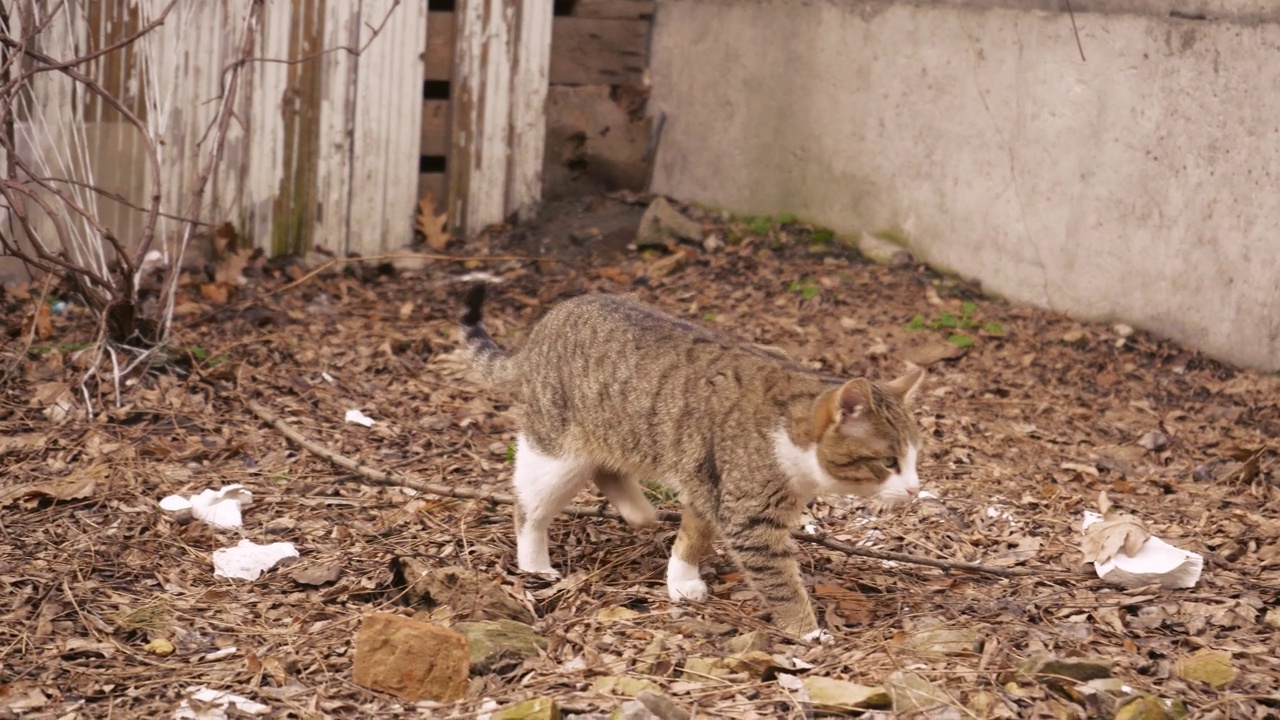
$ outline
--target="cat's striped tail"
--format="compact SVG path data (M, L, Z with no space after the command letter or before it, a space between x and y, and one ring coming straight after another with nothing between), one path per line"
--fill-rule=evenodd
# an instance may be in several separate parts
M468 291L466 298L467 313L461 319L461 326L466 354L471 364L489 384L500 384L508 379L511 357L492 338L484 327L482 309L486 295L486 285L482 283L474 286Z

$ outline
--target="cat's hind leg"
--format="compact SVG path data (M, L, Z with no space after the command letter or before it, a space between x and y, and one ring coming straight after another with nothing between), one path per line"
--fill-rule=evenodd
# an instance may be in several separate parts
M645 496L640 486L631 478L613 471L601 468L593 472L593 480L603 495L618 511L629 525L636 528L651 527L658 523L657 511Z
M700 561L712 552L717 527L686 505L683 512L681 524L670 556L667 573L667 583L668 595L672 601L690 600L697 601L707 598L708 592L706 583L701 579L699 567Z
M515 517L517 540L517 561L519 569L524 572L558 576L550 562L547 531L553 517L569 504L590 476L590 467L571 458L557 458L540 451L532 445L523 433L518 436L515 455L513 484L517 503Z

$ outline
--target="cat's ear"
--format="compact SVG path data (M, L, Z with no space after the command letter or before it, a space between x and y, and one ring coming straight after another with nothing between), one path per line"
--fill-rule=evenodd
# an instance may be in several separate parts
M873 393L870 382L864 378L858 378L849 381L839 388L824 395L815 415L815 437L821 438L829 428L836 427L844 434L859 434L869 423Z
M886 393L897 399L904 405L910 405L914 396L922 384L925 374L924 370L920 367L909 363L909 368L906 373L883 386Z

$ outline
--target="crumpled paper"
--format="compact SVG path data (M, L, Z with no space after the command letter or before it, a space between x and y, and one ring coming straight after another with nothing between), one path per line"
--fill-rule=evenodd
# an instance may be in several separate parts
M232 716L227 710L234 706L237 716L241 714L254 715L264 715L270 710L268 706L245 697L224 691L212 689L202 685L187 688L188 699L184 699L172 716L174 720L223 720ZM195 707L191 704L195 700Z
M1181 589L1194 587L1198 582L1203 566L1203 556L1174 546L1152 535L1143 544L1136 554L1131 556L1121 551L1104 563L1095 563L1095 571L1099 577L1110 583L1125 587L1140 587L1154 585L1167 589ZM1082 529L1102 520L1102 514L1085 510Z
M265 545L260 545L248 539L242 539L236 546L215 550L212 556L215 577L251 580L255 580L282 560L291 557L299 557L299 553L293 544L288 542L278 542Z
M160 506L163 510L173 513L178 520L193 518L217 527L226 529L242 527L242 508L252 504L252 492L239 484L231 484L217 490L207 489L196 495L188 497L173 495L166 497L160 501Z

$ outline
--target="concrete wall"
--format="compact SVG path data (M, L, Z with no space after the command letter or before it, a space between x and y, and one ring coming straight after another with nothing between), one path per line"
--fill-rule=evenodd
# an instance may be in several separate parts
M1226 362L1280 370L1280 8L1257 0L1100 0L1072 2L1086 61L1081 61L1070 19L1055 0L924 0L915 4L870 0L667 0L660 3L653 38L651 111L667 113L654 179L654 191L757 215L790 212L844 232L899 230L919 258L978 280L991 292L1088 319L1124 321L1203 349Z

